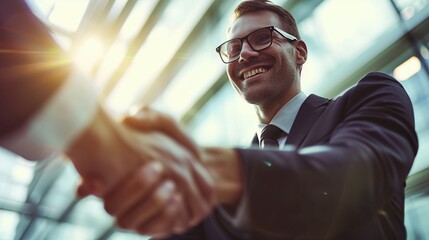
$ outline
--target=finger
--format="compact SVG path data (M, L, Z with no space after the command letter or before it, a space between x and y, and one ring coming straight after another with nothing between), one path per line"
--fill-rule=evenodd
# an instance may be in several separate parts
M192 168L192 172L194 180L201 195L204 199L201 204L203 205L201 208L200 216L195 216L191 221L195 224L199 222L203 218L209 214L216 203L214 187L214 183L211 176L209 174L201 165L197 163L198 164L194 164L194 168Z
M183 177L183 176L175 178L176 177L172 176L173 178L178 184L180 192L183 194L185 203L185 209L190 219L191 225L195 225L198 222L208 213L208 205L197 184L191 176L190 177L188 172L188 177Z
M185 202L182 194L178 194L175 196L174 203L178 206L175 208L177 208L179 212L177 215L178 216L174 222L174 226L172 227L173 233L179 234L182 233L188 229L192 226L193 226L191 222L190 221L189 215L185 208Z
M167 116L167 115L163 115L166 117L160 119L159 124L161 128L162 132L166 134L171 133L171 137L176 141L182 145L194 154L194 156L198 158L200 154L198 149L196 145L192 139L182 130L180 126L173 118Z
M95 179L97 178L88 177L84 177L86 178L81 178L77 188L76 193L79 198L83 198L88 196L90 195L94 195L100 197L103 193L103 185L100 180Z
M176 192L165 207L163 211L150 220L147 224L138 226L138 233L145 233L158 238L166 237L174 233L182 233L190 226L188 217L184 208L184 204L183 199L180 194Z
M163 165L159 161L155 161L144 165L142 165L132 174L124 179L119 183L104 196L105 210L110 214L114 216L121 215L122 213L127 211L131 208L136 204L145 200L151 192L154 187L161 182L164 169Z
M211 177L207 171L203 167L197 171L193 169L200 164L197 161L186 160L179 163L171 162L168 164L169 176L174 180L178 187L180 192L183 194L186 204L185 206L191 219L193 224L195 224L208 214L214 204L213 202L214 195L211 182ZM202 190L200 186L204 186ZM203 195L207 193L207 196Z
M171 180L167 180L161 184L158 188L153 191L152 195L143 202L135 205L122 214L117 216L117 222L120 227L134 230L138 230L138 226L145 225L153 218L158 214L163 211L168 202L172 198L175 193L176 189L175 184Z
M214 204L214 198L213 183L210 181L211 177L199 163L192 158L189 158L187 167L182 165L173 168L170 163L169 166L173 171L168 171L172 174L172 178L178 183L180 190L184 192L187 204L186 208L188 211L195 224L203 218L209 212ZM167 134L175 140L183 145L186 145L198 159L199 154L195 144L185 134L174 120L156 111L148 109L148 107L141 109L131 117L127 117L124 119L124 123L139 130L157 130Z
M171 171L172 177L177 182L180 189L184 194L185 200L188 204L187 207L193 225L200 221L210 213L215 203L214 183L210 174L199 162L193 161L188 161L186 166L184 168L189 171L186 173L182 173L181 168L184 166L177 166L173 167L173 171Z
M198 149L195 144L185 133L180 127L175 120L165 114L151 109L147 107L144 107L131 116L127 116L123 118L123 123L129 126L142 131L147 131L156 130L164 133L168 135L176 141L191 151L195 156L199 155Z

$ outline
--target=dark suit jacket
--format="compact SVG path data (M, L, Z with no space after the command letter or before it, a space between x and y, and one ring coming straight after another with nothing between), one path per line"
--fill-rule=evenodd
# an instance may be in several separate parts
M311 94L302 105L294 122L286 143L294 147L283 150L238 149L244 166L244 197L248 202L248 229L241 234L216 211L200 225L183 235L170 237L172 239L210 239L214 240L231 239L338 239L346 240L393 239L406 239L406 233L404 225L404 192L405 182L418 148L417 138L414 126L413 109L409 98L400 83L387 75L379 73L370 73L341 96L334 99L325 99Z
M413 111L409 98L399 83L385 74L371 73L363 78L357 85L335 100L330 100L311 95L302 106L286 142L297 149L283 151L250 149L238 149L243 161L245 197L248 201L248 216L249 228L244 232L253 239L405 239L403 220L404 190L405 180L417 151L417 138L414 129ZM25 123L45 102L65 80L69 72L69 64L60 48L56 45L45 28L29 10L22 0L0 0L0 111L0 137L5 135ZM218 215L215 211L208 219L187 234L188 239L239 239L245 236Z
M69 73L70 63L63 52L53 40L46 28L31 12L23 0L0 0L0 108L1 112L0 117L0 137L6 135L26 123L32 115L38 111L49 98L63 83L66 80Z

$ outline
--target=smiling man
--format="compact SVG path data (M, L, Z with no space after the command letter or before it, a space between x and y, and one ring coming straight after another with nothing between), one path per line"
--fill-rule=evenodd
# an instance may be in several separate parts
M300 85L300 77L302 66L305 62L307 57L307 49L305 43L296 37L280 29L284 29L299 37L296 27L291 27L283 20L268 10L263 10L259 11L252 11L237 18L229 31L231 39L220 45L217 49L222 59L227 65L227 72L232 85L245 100L250 103L255 105L261 122L267 124L272 120L274 116L284 105L301 92ZM291 15L289 22L293 23L292 26L296 26Z
M404 185L418 148L412 107L409 97L399 82L386 74L373 72L366 75L354 86L335 99L327 99L312 94L307 96L300 88L301 72L307 58L307 48L300 36L294 19L289 12L281 7L264 0L241 2L234 12L234 19L229 30L229 39L216 48L222 60L227 66L227 71L231 84L246 101L255 106L260 122L260 129L255 135L252 148L199 148L201 161L214 177L217 190L218 207L208 218L182 235L174 235L168 239L342 239L406 239L404 220ZM128 183L140 176L136 174L124 181L120 188L114 191L105 199L111 212L121 212L121 226L143 231L150 221L139 221L138 215L146 211L140 207L144 198L136 186ZM129 126L143 129L148 126L163 129L159 122L166 122L167 116L145 109L140 118L128 119ZM175 226L159 224L159 230L167 232ZM124 205L123 196L134 200Z

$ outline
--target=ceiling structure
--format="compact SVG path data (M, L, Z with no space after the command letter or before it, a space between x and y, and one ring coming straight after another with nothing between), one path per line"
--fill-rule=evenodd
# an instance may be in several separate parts
M75 61L77 67L88 76L88 81L92 81L101 101L113 116L120 116L136 105L150 105L171 115L187 127L190 133L199 143L206 144L245 145L251 138L256 121L252 108L248 106L237 96L229 85L224 66L214 49L226 39L226 31L232 10L239 1L202 0L27 0L34 12L52 31L53 36ZM421 146L429 145L429 120L424 113L429 102L428 37L429 21L429 4L427 0L359 0L277 0L273 2L284 6L294 14L309 49L309 58L304 68L302 79L303 90L307 93L315 93L329 97L334 96L353 84L368 71L381 70L392 74L403 82L415 105L417 129ZM79 178L73 167L60 155L38 163L29 162L0 148L0 240L25 239L148 239L142 236L116 228L113 219L104 212L101 201L94 197L76 200L74 190ZM421 149L407 187L409 216L421 216L429 211L428 189L424 186L429 182L429 150ZM405 219L410 229L408 239L429 239L429 234L414 217ZM218 129L231 135L228 140L220 140Z

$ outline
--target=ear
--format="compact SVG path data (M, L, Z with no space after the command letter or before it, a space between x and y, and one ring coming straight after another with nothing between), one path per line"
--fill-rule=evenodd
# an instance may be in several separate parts
M297 65L301 66L306 62L307 56L307 47L304 41L300 40L297 40L296 47L296 61Z

